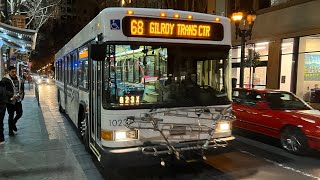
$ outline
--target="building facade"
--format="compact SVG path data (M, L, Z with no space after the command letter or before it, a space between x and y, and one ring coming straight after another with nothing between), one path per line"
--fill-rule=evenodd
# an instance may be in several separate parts
M317 14L320 8L320 0L251 0L231 0L227 9L229 17L234 9L244 9L254 8L257 14L257 18L253 26L252 39L248 41L246 48L246 55L249 56L250 49L259 53L260 61L256 68L245 67L244 84L250 87L252 83L255 88L267 88L284 90L294 92L301 98L309 102L316 101L313 94L320 86L320 19ZM233 77L239 79L240 49L240 39L236 39L234 34L233 39L234 47L232 51L233 67Z

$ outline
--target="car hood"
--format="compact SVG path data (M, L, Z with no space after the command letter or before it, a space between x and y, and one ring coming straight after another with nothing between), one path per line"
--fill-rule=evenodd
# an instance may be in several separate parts
M320 124L320 111L316 110L289 110L285 112L287 113L286 114L290 115L296 118L300 118L302 120L312 123Z

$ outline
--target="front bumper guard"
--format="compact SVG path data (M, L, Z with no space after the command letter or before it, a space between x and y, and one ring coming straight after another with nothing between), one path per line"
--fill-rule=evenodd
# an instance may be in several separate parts
M234 140L236 138L232 136L231 136L229 137L228 137L216 139L210 142L206 148L205 149L203 145L200 145L205 143L205 141L202 141L178 143L175 144L171 143L171 147L165 144L155 146L151 146L142 148L142 153L146 155L160 156L161 155L171 155L173 154L178 155L175 153L179 153L179 156L176 158L179 159L180 157L180 153L182 152L196 150L204 150L215 149L219 147L225 147L228 145L228 141ZM172 147L174 147L175 151L172 150Z
M156 146L146 147L142 149L142 154L151 154L157 156L161 154L167 154L174 155L178 160L182 157L180 153L184 151L197 150L202 150L203 155L203 151L211 148L224 147L228 144L226 140L231 140L232 136L228 139L218 138L213 138L216 131L217 125L220 121L225 120L233 120L234 118L232 111L231 106L228 107L223 109L218 110L213 107L205 107L173 108L168 110L149 112L144 114L139 117L129 116L126 121L126 127L130 129L147 129L153 131L158 131L161 135L165 142L165 144ZM208 135L205 140L199 139L198 141L194 141L194 143L177 143L171 142L165 134L164 131L167 131L169 129L162 129L163 125L169 126L182 126L186 128L181 131L198 132L207 133ZM205 120L214 122L211 127L206 126L201 124L199 120L197 124L187 124L165 123L160 119L154 116L161 114L164 116L181 117L188 119L190 118L195 119L195 114L199 119L202 113L212 114L209 117L204 119ZM180 130L174 133L180 133ZM141 126L144 125L148 124L148 126Z

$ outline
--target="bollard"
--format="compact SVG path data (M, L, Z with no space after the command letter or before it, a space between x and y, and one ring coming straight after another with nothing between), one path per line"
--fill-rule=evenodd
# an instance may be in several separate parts
M35 94L38 104L38 106L40 106L39 97L39 92L38 85L39 84L35 83Z

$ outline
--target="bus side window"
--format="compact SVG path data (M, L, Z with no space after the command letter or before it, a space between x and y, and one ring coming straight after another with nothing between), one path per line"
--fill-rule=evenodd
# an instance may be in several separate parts
M82 78L83 76L83 87L87 89L88 89L88 77L89 79L88 74L88 67L89 69L88 64L88 60L87 60L83 61Z
M58 63L59 63L59 79L57 80L62 81L62 60L60 59Z
M59 65L59 61L56 61L55 64L55 79L58 80L59 80L58 77L59 73L58 75L59 71L59 68L58 70Z
M78 85L79 87L83 87L83 82L82 71L82 67L83 61L79 61L77 70L78 74Z
M73 73L72 75L73 71L72 73L73 65L72 67L73 61L73 56L70 56L69 54L68 59L68 84L71 84L72 77Z
M73 68L73 76L72 83L75 87L76 86L78 85L77 78L78 64L78 62L76 54L74 54L73 57L73 66L72 64Z
M62 77L61 75L61 81L64 82L65 80L65 59L64 57L61 61L61 66L62 64L61 69L61 73Z

